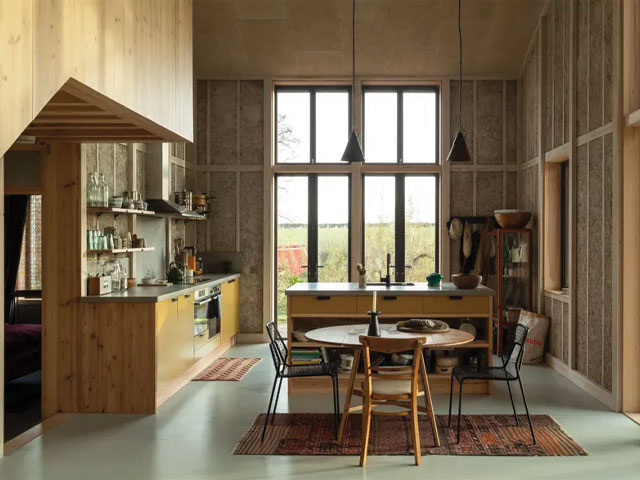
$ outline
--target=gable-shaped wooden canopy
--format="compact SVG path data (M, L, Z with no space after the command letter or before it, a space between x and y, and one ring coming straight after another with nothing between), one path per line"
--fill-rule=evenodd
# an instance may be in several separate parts
M175 133L133 111L74 79L70 78L42 109L24 131L23 134L35 136L39 142L47 143L62 142L73 143L92 142L182 142L187 141Z

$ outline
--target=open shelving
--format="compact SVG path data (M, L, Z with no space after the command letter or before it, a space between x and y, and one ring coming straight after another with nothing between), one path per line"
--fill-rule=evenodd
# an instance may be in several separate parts
M110 213L116 216L121 214L142 215L154 216L157 214L153 211L122 208L112 207L88 207L86 212L97 214L98 216L106 213Z
M109 255L122 254L142 252L154 251L156 247L142 247L140 248L132 248L112 249L90 250L86 251L90 255Z

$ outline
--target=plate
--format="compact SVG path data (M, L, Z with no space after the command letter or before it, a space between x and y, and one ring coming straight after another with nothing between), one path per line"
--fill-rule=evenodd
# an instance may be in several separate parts
M396 324L397 330L405 332L420 333L443 333L449 331L449 326L445 321L434 319L410 319L405 321L401 321ZM421 327L420 324L424 324Z

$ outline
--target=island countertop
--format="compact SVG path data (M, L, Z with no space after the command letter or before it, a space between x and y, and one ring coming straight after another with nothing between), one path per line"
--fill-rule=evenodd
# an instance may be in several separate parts
M390 294L395 295L445 296L495 296L494 290L482 285L474 289L459 289L452 283L444 281L440 287L429 287L426 282L417 282L411 285L393 285L389 287L382 285L369 285L365 288L359 288L358 283L353 282L335 283L298 283L290 287L285 290L286 295L317 295L350 296L358 296L371 295L374 290L380 295Z
M229 273L227 274L203 274L196 278L205 280L194 284L176 284L169 286L137 286L126 290L116 291L108 294L100 295L88 295L80 298L80 302L85 303L113 303L126 302L130 303L159 302L200 289L204 287L222 283L239 277L240 273Z

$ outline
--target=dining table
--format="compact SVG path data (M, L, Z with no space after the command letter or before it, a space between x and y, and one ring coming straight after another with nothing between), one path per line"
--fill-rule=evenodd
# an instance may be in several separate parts
M369 324L352 324L350 325L341 325L318 328L307 332L305 337L310 341L323 345L329 348L348 347L353 348L353 361L337 438L339 444L342 443L348 415L362 410L362 405L351 406L352 395L363 397L362 389L355 387L357 373L362 351L362 347L359 338L367 335ZM474 335L458 329L450 328L445 331L432 333L398 330L395 324L380 324L381 338L400 339L425 338L424 349L435 348L439 349L463 345L474 342ZM420 378L424 392L424 407L418 406L419 410L427 414L431 424L436 448L440 446L440 441L434 412L424 356L420 368Z

